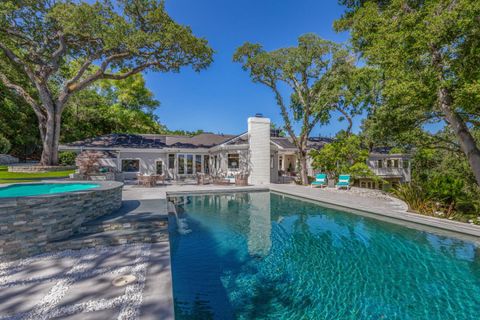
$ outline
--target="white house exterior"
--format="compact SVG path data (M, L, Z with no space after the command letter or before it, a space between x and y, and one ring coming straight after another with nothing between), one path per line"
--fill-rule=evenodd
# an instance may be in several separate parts
M150 134L111 134L59 146L61 151L73 151L82 155L84 151L97 151L103 154L100 165L122 173L125 179L135 179L138 174L155 174L162 175L168 180L182 180L193 177L199 173L231 179L232 183L236 174L249 174L249 184L258 185L273 183L287 183L293 180L298 170L296 147L289 138L276 135L271 129L270 119L259 116L248 118L248 131L239 135L231 135L204 133L193 136L158 135ZM383 178L394 183L410 182L410 171L408 155L391 155L379 153L372 153L368 163L374 172ZM310 138L307 145L311 149L319 149L332 140L330 138ZM364 179L356 182L360 187L380 188L385 187ZM309 164L308 174L312 176L316 173ZM381 159L385 162L385 167L378 167ZM393 161L390 166L389 158Z

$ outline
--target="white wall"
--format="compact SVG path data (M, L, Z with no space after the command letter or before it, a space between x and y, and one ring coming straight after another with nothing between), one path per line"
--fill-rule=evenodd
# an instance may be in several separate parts
M118 169L120 172L122 168L121 165L121 159L140 159L140 169L139 173L144 174L154 174L156 171L156 161L160 159L163 163L163 171L165 174L167 167L167 154L159 152L120 152L119 157ZM125 172L124 175L126 179L132 179L136 178L137 173L131 173Z
M249 183L255 185L270 184L270 178L270 119L259 117L250 117L248 120L248 128L249 144L250 162L251 166L250 171Z

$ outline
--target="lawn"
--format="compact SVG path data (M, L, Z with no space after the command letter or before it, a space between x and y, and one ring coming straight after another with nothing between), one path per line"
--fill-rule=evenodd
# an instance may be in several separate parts
M58 171L54 172L40 173L14 173L8 172L7 166L0 166L0 184L6 183L29 182L39 180L50 178L63 178L68 177L68 175L74 172L74 170Z

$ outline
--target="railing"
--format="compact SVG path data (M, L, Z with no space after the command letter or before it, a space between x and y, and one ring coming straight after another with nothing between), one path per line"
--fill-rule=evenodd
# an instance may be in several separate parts
M404 177L409 175L409 171L407 169L403 168L371 168L374 174L381 176Z

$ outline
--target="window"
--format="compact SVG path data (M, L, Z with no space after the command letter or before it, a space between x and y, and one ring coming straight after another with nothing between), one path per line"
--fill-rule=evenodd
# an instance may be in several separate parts
M398 159L394 159L393 162L393 167L395 168L399 168L399 160Z
M196 173L200 173L202 170L202 156L200 155L196 155L195 158L195 171Z
M156 160L156 174L158 175L162 175L163 173L163 161L158 160L157 162Z
M217 169L218 168L217 163L218 158L216 154L214 157L214 168Z
M204 173L209 174L209 166L210 168L209 159L209 155L204 155Z
M279 157L279 169L282 170L283 166L283 157Z
M409 160L403 160L403 168L408 169L410 167L410 163Z
M379 159L378 161L377 159L377 167L379 168L383 168L383 160Z
M228 169L238 169L239 167L239 154L228 154Z
M183 155L178 155L178 174L184 174L185 172L185 156Z
M122 172L139 172L139 160L129 159L123 159L121 165L122 163Z
M193 174L193 155L189 154L188 156L187 154L187 174Z
M170 169L174 169L175 167L175 154L169 154L168 157L168 168Z
M392 160L388 159L390 160L386 160L387 164L387 168L391 168L393 165Z

